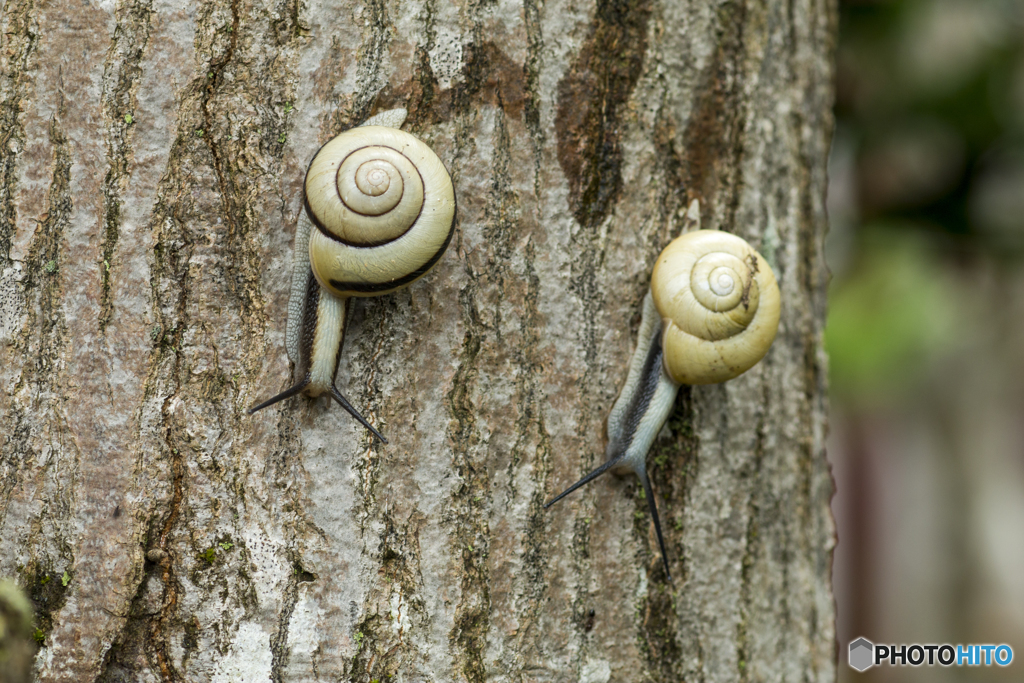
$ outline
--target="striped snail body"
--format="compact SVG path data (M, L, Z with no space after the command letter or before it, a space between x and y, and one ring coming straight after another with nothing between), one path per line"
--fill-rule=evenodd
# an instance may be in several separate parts
M388 442L350 403L336 387L334 380L339 362L350 298L383 295L408 285L426 273L445 252L454 230L456 206L454 190L449 174L436 154L418 138L399 130L408 113L402 108L378 114L359 126L342 133L321 147L307 168L303 190L303 205L296 232L286 343L288 355L295 364L299 380L288 389L248 410L251 414L301 392L313 397L328 394L383 443Z
M637 346L631 359L625 384L607 419L608 443L604 463L544 505L549 506L609 470L630 470L640 478L651 512L667 576L671 578L656 505L646 469L646 455L671 412L680 384L713 384L731 379L750 369L766 355L776 335L780 316L780 292L773 273L766 260L741 238L725 232L699 229L699 205L694 201L688 212L688 222L697 228L673 240L658 257L652 274L650 290L645 296Z

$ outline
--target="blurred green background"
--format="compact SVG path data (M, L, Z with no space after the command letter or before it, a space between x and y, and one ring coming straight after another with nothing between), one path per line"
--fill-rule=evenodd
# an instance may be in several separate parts
M839 537L834 566L840 650L840 681L1022 681L1024 668L1024 0L840 0L840 40L837 59L836 131L830 164L828 258L832 274L826 343L830 354L832 409L829 455L838 487L833 503ZM1015 662L1008 668L882 667L858 675L846 665L847 643L860 635L878 643L1008 643L1015 649Z

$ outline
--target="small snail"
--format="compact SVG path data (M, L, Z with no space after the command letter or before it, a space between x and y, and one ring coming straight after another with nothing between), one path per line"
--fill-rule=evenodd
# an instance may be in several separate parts
M343 396L334 383L343 341L349 298L382 295L410 284L430 270L448 246L454 230L456 202L450 175L434 152L416 137L397 129L406 121L406 109L395 109L376 115L355 128L342 133L321 147L307 167L303 191L303 207L296 231L291 291L286 337L288 356L296 365L299 381L288 389L248 410L249 415L301 392L313 397L328 394L383 443L388 442Z
M699 206L695 200L688 211L687 222L697 228L673 240L658 257L652 274L650 290L645 297L637 344L623 388L607 419L606 462L545 504L545 508L613 468L631 470L640 478L652 516L666 572L671 579L659 518L645 463L647 452L671 412L680 384L717 384L740 375L764 358L776 335L780 316L780 294L773 272L765 260L742 239L726 232L699 229Z

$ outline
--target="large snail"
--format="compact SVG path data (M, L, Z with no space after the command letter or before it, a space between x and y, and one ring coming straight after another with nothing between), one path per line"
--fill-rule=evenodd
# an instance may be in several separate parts
M645 297L637 344L623 388L608 417L606 462L545 504L549 506L611 469L632 471L640 478L652 516L666 574L671 579L659 518L645 463L648 450L671 412L680 384L715 384L738 376L764 358L776 335L780 314L780 293L773 273L764 258L742 239L726 232L699 229L699 204L692 203L686 219L697 228L673 240L658 257L652 274L650 290Z
M321 147L307 168L303 191L303 205L296 232L286 343L288 355L296 365L298 383L248 410L251 414L301 392L313 397L328 394L383 443L388 442L349 402L333 382L339 362L350 298L381 295L404 287L425 274L437 262L449 244L455 225L456 202L451 178L437 155L419 139L398 129L408 114L403 108L377 114L357 127L342 133Z

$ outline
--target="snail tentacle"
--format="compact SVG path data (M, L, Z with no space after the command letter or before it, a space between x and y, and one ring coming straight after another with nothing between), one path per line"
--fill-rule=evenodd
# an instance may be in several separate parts
M354 408L344 395L340 393L336 386L332 383L329 393L334 400L385 445L389 443L387 439L360 414L358 410Z
M664 567L667 581L671 583L673 581L670 569L664 540L657 508L652 488L645 467L635 471L644 489L655 530Z
M595 479L623 461L627 453L621 453L613 459L605 461L602 465L592 471L563 491L544 504L543 507L546 509L581 487Z
M254 406L247 411L249 415L253 414L278 402L296 395L302 392L309 383L308 375L298 383L265 401Z

